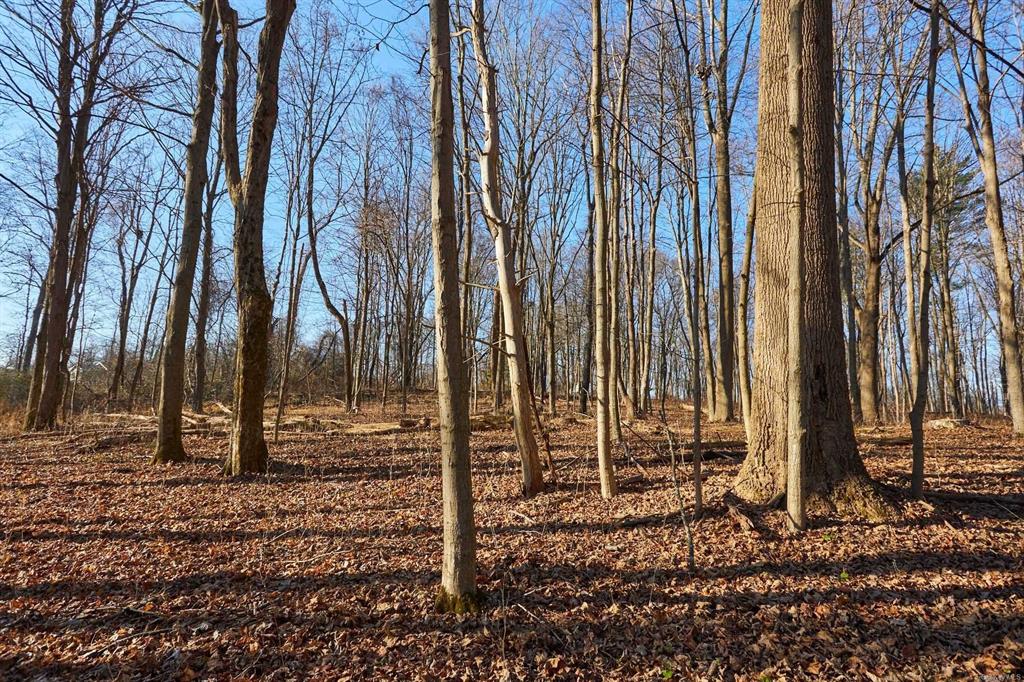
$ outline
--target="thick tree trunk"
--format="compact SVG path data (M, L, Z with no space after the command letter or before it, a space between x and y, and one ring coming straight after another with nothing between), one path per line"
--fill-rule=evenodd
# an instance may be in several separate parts
M277 121L279 65L288 25L295 6L294 0L266 0L266 16L259 43L256 88L244 175L240 170L237 136L237 12L231 8L228 0L217 0L224 45L224 71L221 107L221 135L228 190L235 208L234 249L236 291L238 308L238 325L235 367L233 424L229 455L223 470L229 475L266 472L268 455L263 429L264 392L267 382L269 328L272 314L272 301L267 287L263 256L264 206L273 136Z
M879 419L878 406L878 377L879 373L878 358L881 270L881 261L879 255L869 253L866 258L864 288L864 300L859 313L859 333L857 339L857 363L860 413L864 423L870 425L876 425Z
M715 390L715 410L712 418L718 421L730 421L734 419L734 401L733 394L735 323L733 265L733 235L730 166L729 131L727 125L726 102L720 102L718 120L719 128L715 140L716 178L716 205L718 228L719 292L716 347L718 360Z
M152 458L153 463L181 462L186 459L181 433L184 396L185 354L193 285L204 220L203 200L208 179L207 160L216 94L216 70L219 47L217 39L217 18L213 0L203 0L200 7L202 19L202 34L198 75L196 108L193 115L191 139L187 148L182 233L177 266L170 294L161 359L159 400L157 407L158 430L156 448Z
M1024 374L1021 362L1012 266L1009 259L1005 229L996 148L991 111L992 96L987 67L987 48L985 34L985 17L977 0L969 0L973 40L980 47L974 51L977 77L977 106L979 126L980 149L979 160L984 177L985 219L993 250L1002 351L1006 374L1007 393L1014 434L1024 436Z
M72 120L72 98L74 59L72 52L72 37L75 32L74 19L75 0L62 0L60 12L61 33L59 41L59 58L57 78L56 185L56 202L54 214L54 232L50 250L50 264L47 282L47 296L46 313L38 345L40 351L38 366L32 378L40 377L30 390L25 423L25 429L48 429L55 425L60 402L59 373L65 338L69 307L67 284L71 230L74 218L77 189L74 147L75 133Z
M465 377L459 295L459 272L454 184L454 120L451 79L449 12L448 0L430 0L431 143L432 157L431 193L432 239L433 249L437 376L441 448L443 527L443 551L441 585L436 602L438 610L458 612L473 611L480 607L476 585L476 543L470 468L468 395Z
M853 431L841 321L835 205L832 46L832 12L829 0L809 0L804 7L803 95L806 216L804 234L806 294L803 306L806 328L804 366L806 374L809 419L804 463L805 487L809 503L819 502L837 511L879 519L887 509L871 483L859 455ZM734 484L740 497L765 503L785 490L787 443L787 355L780 346L788 325L787 304L789 173L787 158L787 108L786 101L788 13L787 0L768 0L763 9L759 95L757 183L758 238L756 248L758 283L755 292L755 365L749 451Z

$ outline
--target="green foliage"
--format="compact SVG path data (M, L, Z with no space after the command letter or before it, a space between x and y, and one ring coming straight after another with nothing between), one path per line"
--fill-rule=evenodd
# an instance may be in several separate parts
M957 146L937 151L935 166L936 181L935 194L937 240L946 243L970 231L974 231L984 219L984 198L980 190L977 162L971 154L962 152ZM923 198L924 175L919 170L908 177L909 208L912 220L920 221Z

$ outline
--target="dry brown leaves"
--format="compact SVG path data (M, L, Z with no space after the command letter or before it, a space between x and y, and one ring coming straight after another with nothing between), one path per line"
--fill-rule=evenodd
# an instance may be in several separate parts
M607 503L598 494L590 422L558 419L551 428L561 483L532 501L518 499L515 446L506 428L473 434L481 588L489 595L486 612L472 617L441 616L431 611L440 557L439 478L435 430L372 435L288 433L271 449L274 465L268 477L232 482L219 475L224 438L193 434L186 443L198 460L179 467L150 467L145 442L95 452L72 448L67 437L13 439L0 444L2 539L0 547L0 678L231 679L884 679L1022 679L1024 665L1024 507L948 500L905 503L898 519L884 525L823 521L799 539L785 535L778 513L765 514L754 531L742 530L722 501L743 451L705 463L708 514L695 525L698 574L687 574L683 528L676 515L667 462L652 448L661 442L654 424L635 425L631 452L641 465L619 461L622 495ZM1020 495L1024 487L1024 449L1001 425L929 432L928 485L934 489ZM910 453L905 431L896 429L861 433L870 473L892 486L906 487ZM736 441L740 428L711 426L709 440ZM387 421L377 413L359 419Z

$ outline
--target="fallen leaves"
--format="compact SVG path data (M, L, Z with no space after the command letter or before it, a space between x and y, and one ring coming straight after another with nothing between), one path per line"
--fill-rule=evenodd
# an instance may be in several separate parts
M187 436L194 463L170 467L149 467L147 443L132 442L76 454L66 436L11 440L0 445L0 505L5 511L0 549L0 677L215 679L595 679L949 679L1024 673L1024 526L1020 509L970 498L967 494L1021 495L1024 451L1001 426L929 432L929 485L964 497L905 503L901 516L882 526L824 521L797 539L784 535L781 514L756 514L723 499L739 461L728 457L705 463L707 515L694 526L698 573L685 571L685 548L666 463L645 445L632 449L644 474L623 480L623 494L608 503L599 498L592 453L592 422L562 419L550 429L561 484L530 501L519 500L517 460L509 431L499 419L473 436L481 588L489 597L480 616L445 617L432 612L441 552L436 431L401 425L394 415L360 416L366 432L348 436L328 416L295 418L300 433L272 447L272 472L263 478L231 483L218 474L224 439L207 433ZM910 452L902 429L867 433L870 472L890 486L905 487ZM742 429L710 425L708 439L736 443ZM638 421L633 428L656 444L658 429ZM373 433L377 424L399 423L399 432Z

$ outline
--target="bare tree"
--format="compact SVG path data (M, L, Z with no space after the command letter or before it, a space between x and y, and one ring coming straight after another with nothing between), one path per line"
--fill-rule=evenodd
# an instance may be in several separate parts
M158 426L156 448L152 459L153 463L183 462L187 457L182 441L182 408L184 400L185 354L192 293L200 244L203 238L204 216L204 200L208 183L207 159L216 97L216 73L218 52L216 0L202 0L199 7L201 18L201 39L197 81L197 97L192 119L192 133L186 152L183 206L184 210L180 251L169 300L161 359L159 399L157 405Z
M17 83L5 80L5 87L19 107L37 118L42 126L52 132L56 143L55 202L53 206L53 226L43 320L36 347L36 362L24 422L26 429L48 429L56 425L63 394L62 376L70 350L68 325L71 314L72 293L78 286L72 261L72 249L77 240L73 234L87 159L91 140L100 138L93 126L93 115L100 101L109 95L110 82L105 68L115 49L118 39L138 7L138 2L120 3L104 0L94 3L83 28L76 17L77 0L61 0L58 11L46 3L36 8L7 6L11 16L30 33L40 37L35 45L52 46L55 54L36 55L6 31L2 57L8 66L5 73L9 76L15 69L41 84L54 101L55 121L49 118L49 112L39 107L32 96ZM50 56L56 59L56 81L52 79ZM80 242L79 253L85 253L84 244ZM83 231L90 238L87 222ZM101 121L98 130L107 125Z
M430 0L431 146L431 216L434 274L434 298L437 358L437 378L441 447L443 546L441 585L436 602L437 610L457 612L476 611L480 604L476 586L476 536L473 512L469 444L469 409L461 333L456 212L454 192L454 113L450 53L449 0Z
M263 254L264 205L272 143L278 112L278 82L280 61L289 21L295 7L295 0L267 0L264 24L260 35L256 77L256 91L243 175L239 159L237 114L238 64L238 16L228 0L217 0L224 52L221 106L221 142L228 191L235 209L234 248L236 293L238 304L238 332L235 366L233 422L229 455L224 466L225 473L231 475L266 471L268 455L263 429L264 393L267 381L268 341L272 302L267 288Z
M917 317L917 343L911 347L916 373L912 378L913 404L910 415L912 438L912 494L919 498L923 493L925 452L924 447L923 419L926 405L929 361L929 322L931 275L931 233L933 220L935 183L934 156L935 95L939 52L939 20L940 0L933 0L929 17L929 44L926 89L923 151L924 165L924 180L918 269L918 306L916 310L908 305L908 313ZM909 237L904 239L906 251L904 257L909 261L911 257ZM913 283L908 280L908 291L913 291Z
M832 56L832 12L829 0L805 0L803 15L803 70L801 105L803 111L806 212L803 233L806 296L803 305L806 328L803 368L806 374L809 421L805 454L805 489L809 500L818 499L841 512L876 518L886 515L887 508L868 478L854 438L841 326L834 174L835 161ZM763 5L759 93L758 146L756 177L758 234L756 251L755 336L753 399L749 451L733 485L740 496L766 503L785 493L788 403L778 397L788 395L787 352L780 352L780 339L787 338L787 278L790 190L787 148L788 1L771 0Z
M1008 252L999 174L999 167L992 115L992 88L990 84L988 63L989 53L986 37L987 2L968 0L970 16L969 56L975 77L975 95L973 99L968 93L963 65L958 54L955 39L950 38L964 113L965 127L981 167L984 179L985 217L993 252L993 263L996 277L999 329L1006 384L1006 395L1015 434L1024 435L1024 371L1021 363L1013 271Z
M480 153L481 193L484 214L493 237L503 320L503 337L513 411L515 437L521 460L521 487L524 496L530 497L543 490L543 476L532 424L533 413L520 287L516 275L511 229L503 212L499 172L500 146L497 95L496 72L488 57L485 32L483 0L473 0L471 29L480 85L480 99L483 112L484 140Z
M609 499L616 494L616 483L611 448L612 417L610 401L614 399L613 370L610 366L609 296L608 275L608 210L605 188L605 162L603 132L603 89L602 84L604 39L601 0L591 0L591 19L592 23L591 42L590 117L591 132L594 204L594 298L595 320L595 359L597 450L602 496Z

